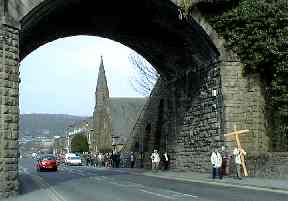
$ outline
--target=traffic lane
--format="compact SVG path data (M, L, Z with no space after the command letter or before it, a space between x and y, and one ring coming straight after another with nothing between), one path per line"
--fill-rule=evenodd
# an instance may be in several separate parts
M44 173L38 174L42 177L51 185L55 185L72 180L76 183L76 179L80 179L84 177L92 177L101 178L106 176L117 181L114 185L119 187L127 185L130 185L124 182L132 182L136 186L142 185L142 193L161 196L162 193L151 191L151 189L143 189L143 187L152 187L157 190L161 192L161 189L168 190L172 192L185 194L190 195L190 194L195 195L199 197L204 198L211 200L230 200L232 199L236 201L251 200L276 200L287 200L287 195L277 194L260 191L241 189L230 187L225 187L199 183L185 182L178 181L166 179L162 179L151 177L144 176L140 175L128 175L129 171L120 169L98 169L83 167L76 167L63 167L63 170L60 168L59 174ZM109 181L107 183L114 184ZM102 179L102 182L106 181ZM161 197L167 197L165 195Z
M150 200L157 201L177 200L182 201L192 201L196 200L203 201L209 201L205 199L199 200L197 196L190 195L186 195L179 193L170 191L162 188L158 189L151 187L131 182L129 182L124 179L113 178L113 176L98 176L100 175L92 177L84 177L80 179L67 181L66 183L61 183L54 187L57 191L65 200L74 201L87 200L112 201L146 201Z
M247 189L209 184L175 180L171 179L167 179L152 177L148 177L141 175L130 175L126 176L126 180L130 180L132 182L141 184L145 186L150 186L156 188L164 188L173 191L185 194L191 194L203 198L210 200L221 201L247 201L245 200L254 201L287 201L288 199L288 194L283 194L281 193L264 191L251 189ZM117 175L113 177L118 177Z
M58 171L48 171L38 172L34 169L30 169L23 167L21 167L20 176L20 184L21 194L24 194L41 189L44 187L38 184L44 181L51 186L57 186L58 184L65 183L71 180L74 182L74 181L79 179L82 178L98 176L98 177L103 176L110 176L118 174L122 174L124 173L120 173L108 171L97 171L97 172L89 170L84 167L82 167L75 169L72 167L59 166Z
M50 185L57 185L61 183L66 182L70 180L76 180L81 178L92 177L97 176L97 177L101 176L105 176L110 177L116 175L127 175L128 173L119 172L115 171L112 171L108 169L103 170L99 170L88 168L84 166L68 166L60 165L57 172L37 172L32 174L36 174L47 181Z
M86 173L84 174L80 174L76 172L72 172L67 168L63 168L63 165L60 165L58 171L54 172L55 171L49 171L37 172L35 165L36 161L28 158L27 160L27 158L25 159L20 160L19 167L19 172L20 194L22 195L33 192L33 191L37 191L43 188L43 186L39 185L39 177L48 181L53 185L71 180L78 179L84 176L87 177L91 175L90 173L90 175ZM85 172L83 169L82 172Z
M169 179L158 178L146 176L139 174L133 172L133 173L129 175L129 171L120 169L111 169L101 170L92 168L88 170L93 176L93 171L97 176L101 172L105 174L118 181L132 182L138 185L147 186L152 187L156 189L164 189L169 190L173 192L178 192L184 194L190 194L199 196L199 197L217 201L227 200L244 201L242 200L256 201L261 200L266 201L287 201L288 194L284 194L252 189L246 189L234 187L221 186L213 184L197 183L193 182L181 181ZM123 174L115 174L120 171Z
M257 201L260 199L264 201L283 201L287 201L287 195L283 194L275 193L231 187L226 187L208 184L179 181L172 180L132 174L128 175L129 171L120 169L99 169L83 167L67 167L70 171L83 176L97 178L106 177L114 180L114 182L102 180L103 181L113 184L119 187L124 186L134 186L130 184L133 184L138 187L140 186L142 190L141 191L151 195L156 194L162 195L164 194L160 192L163 190L185 195L194 195L203 199L219 201L226 200L241 201L246 200L253 201ZM157 192L151 191L150 187L156 190ZM166 193L165 195L161 197L166 197ZM148 187L150 189L144 189Z
M49 190L48 193L52 193L53 196L62 201L94 200L108 201L111 200L129 200L133 201L137 200L141 201L150 200L160 201L167 200L183 200L181 201L191 200L192 195L184 195L180 193L174 192L164 189L156 189L148 187L125 180L126 176L128 176L127 171L123 172L116 171L109 169L96 169L84 167L63 166L59 168L59 172L31 172L30 175L40 184ZM112 178L117 175L118 176L123 176L123 178Z

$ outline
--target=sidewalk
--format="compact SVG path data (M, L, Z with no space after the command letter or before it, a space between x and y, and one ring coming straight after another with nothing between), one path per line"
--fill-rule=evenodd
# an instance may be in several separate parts
M234 187L250 189L269 191L277 192L286 193L288 194L288 180L262 178L256 177L243 177L241 181L232 177L223 177L223 180L218 179L212 179L212 176L209 174L192 172L184 171L176 171L172 170L166 171L162 171L160 170L156 172L152 172L151 170L138 170L134 169L133 172L135 174L139 174L147 176L151 176L161 178L172 179L174 180L185 181L215 185Z

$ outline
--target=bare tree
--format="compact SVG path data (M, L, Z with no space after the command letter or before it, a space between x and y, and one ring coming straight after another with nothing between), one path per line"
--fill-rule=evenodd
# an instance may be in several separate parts
M158 73L152 65L140 55L136 53L134 53L129 55L129 60L134 67L135 67L135 71L136 71L134 76L130 78L130 82L135 91L139 93L140 95L149 96L156 82L160 75Z

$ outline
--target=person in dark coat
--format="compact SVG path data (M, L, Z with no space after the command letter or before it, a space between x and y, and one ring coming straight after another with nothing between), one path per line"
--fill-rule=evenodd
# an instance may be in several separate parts
M162 158L163 166L164 170L168 170L170 159L168 154L166 153L168 152L164 152L162 156Z
M135 162L135 156L133 152L131 152L130 157L130 168L134 168Z

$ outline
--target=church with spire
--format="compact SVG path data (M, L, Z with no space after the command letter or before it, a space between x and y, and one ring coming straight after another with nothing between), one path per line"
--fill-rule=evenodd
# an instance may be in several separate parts
M109 96L109 90L107 82L103 60L103 56L101 56L98 74L98 76L95 94L95 104L92 121L93 131L91 142L90 151L94 152L107 152L112 150L112 138L118 139L118 143L125 143L129 136L129 132L132 127L135 123L137 119L137 117L145 103L146 98L127 98L123 97L115 98Z
M94 132L95 137L94 135L93 151L98 152L99 150L102 152L111 149L112 143L112 120L110 110L109 91L107 83L103 61L103 57L101 55L101 59L98 73L98 77L95 94L95 106L93 114Z

